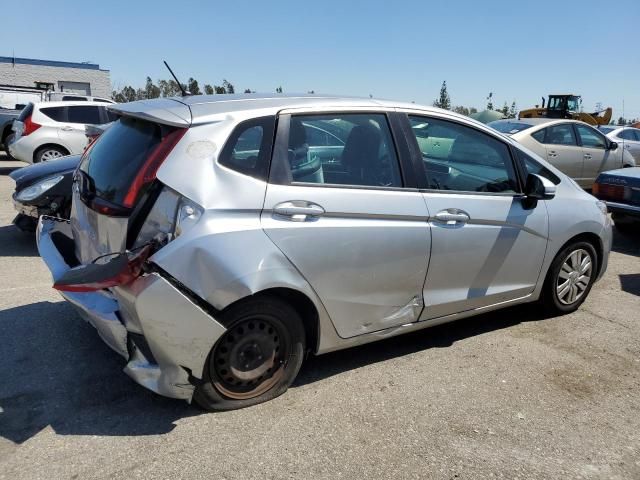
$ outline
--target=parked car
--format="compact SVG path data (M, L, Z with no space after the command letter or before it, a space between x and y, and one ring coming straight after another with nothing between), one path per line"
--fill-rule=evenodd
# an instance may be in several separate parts
M630 153L619 147L617 143L608 139L597 129L580 121L564 119L557 120L537 119L526 119L522 120L508 119L489 123L490 127L508 135L546 160L567 175L575 180L582 188L590 188L600 172L625 167L635 166L635 160Z
M9 160L13 159L9 152L8 146L13 140L15 136L14 132L12 130L13 121L19 117L21 110L17 109L12 109L0 108L0 139L2 147L6 153Z
M27 166L13 171L9 175L16 183L15 191L12 197L14 206L18 213L12 222L23 231L31 232L35 231L38 219L41 215L48 215L68 219L71 207L71 188L73 174L80 161L80 155L72 155L50 161Z
M113 104L114 103L117 103L112 100L105 98L73 93L71 92L46 92L46 99L49 101L88 101Z
M605 201L617 228L622 231L633 231L640 232L640 167L626 168L605 172L600 174L593 186L593 195Z
M640 129L626 126L621 126L608 125L604 126L600 126L599 130L607 136L611 140L619 144L633 156L637 164L640 164Z
M16 183L15 191L12 197L14 206L18 213L12 222L23 231L34 232L40 215L46 215L69 219L72 198L71 193L72 177L80 162L81 155L73 155L46 162L30 165L13 171L9 175ZM87 141L87 147L113 124L103 125L86 125L85 134Z
M105 103L90 102L86 101L76 102L64 101L66 102L46 102L27 105L13 125L15 139L9 146L9 150L12 156L18 160L33 163L55 159L66 155L82 153L86 144L85 125L96 125L110 123L117 117L108 111Z
M321 354L517 304L539 302L556 315L577 310L607 266L612 229L605 206L562 173L515 141L467 117L434 108L384 101L313 96L285 97L219 95L141 101L109 107L123 116L86 151L74 181L70 222L41 216L37 234L39 252L52 274L54 286L97 329L106 343L128 360L124 371L140 384L160 394L196 402L207 410L227 410L252 405L281 395L293 381L307 352Z

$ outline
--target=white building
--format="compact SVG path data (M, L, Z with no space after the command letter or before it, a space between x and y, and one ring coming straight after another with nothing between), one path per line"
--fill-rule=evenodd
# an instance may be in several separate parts
M0 86L27 87L34 87L47 88L56 92L65 92L109 98L111 94L110 72L100 68L98 64L55 61L0 56Z

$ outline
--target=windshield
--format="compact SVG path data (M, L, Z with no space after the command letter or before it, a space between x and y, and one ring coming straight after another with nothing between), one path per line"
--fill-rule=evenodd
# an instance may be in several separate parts
M487 125L496 130L502 133L511 135L527 129L533 127L533 125L521 122L499 120L488 123Z

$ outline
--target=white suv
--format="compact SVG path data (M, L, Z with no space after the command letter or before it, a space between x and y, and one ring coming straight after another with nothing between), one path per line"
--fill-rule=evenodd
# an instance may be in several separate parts
M53 159L67 155L82 153L87 141L85 130L85 125L96 125L108 123L116 119L116 115L107 110L104 102L98 102L80 101L76 102L56 102L30 103L23 110L18 118L13 124L15 139L9 146L10 153L15 159L31 163L36 163Z

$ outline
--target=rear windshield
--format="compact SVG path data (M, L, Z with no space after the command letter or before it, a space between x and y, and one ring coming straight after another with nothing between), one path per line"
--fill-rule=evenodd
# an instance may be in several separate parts
M24 122L33 112L34 105L33 103L29 103L20 113L17 119L19 121L20 121Z
M117 205L122 205L125 197L136 175L146 160L160 142L163 135L167 133L166 127L140 120L128 118L124 118L118 121L101 136L80 165L80 170L86 173L90 179L97 197Z
M532 125L525 123L509 121L495 121L487 124L494 129L502 133L509 134L514 134L532 127Z

